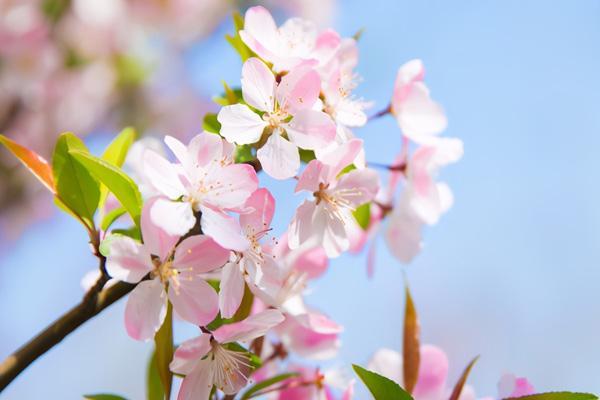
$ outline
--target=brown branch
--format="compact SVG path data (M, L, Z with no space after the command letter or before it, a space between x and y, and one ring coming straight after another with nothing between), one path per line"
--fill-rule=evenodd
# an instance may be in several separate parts
M39 357L49 350L84 323L129 293L136 285L123 282L119 282L109 288L102 290L107 278L103 275L94 286L86 294L80 304L73 308L50 325L43 331L4 360L0 365L0 393L4 390L20 373ZM105 260L101 259L101 270Z

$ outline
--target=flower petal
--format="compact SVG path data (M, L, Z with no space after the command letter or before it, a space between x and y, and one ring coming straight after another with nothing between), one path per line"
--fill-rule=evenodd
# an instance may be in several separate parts
M238 221L229 215L223 212L214 210L208 207L201 207L202 214L201 221L201 228L204 233L214 239L218 244L227 249L238 251L243 251L247 249L249 245L247 238L243 235Z
M218 313L218 296L214 288L205 281L197 276L188 273L186 276L182 276L178 281L171 280L168 292L168 296L172 303L175 311L181 318L195 325L204 326L208 324L215 318Z
M249 105L261 111L265 111L270 112L274 110L274 100L276 84L274 75L269 68L258 58L252 57L245 62L242 68L242 75L241 82L244 101Z
M143 156L144 170L150 184L162 194L171 199L175 199L187 193L187 191L181 181L177 170L174 165L169 162L164 158L154 151L150 149L146 149Z
M185 341L179 345L174 354L170 366L171 371L178 374L186 375L190 374L199 361L208 353L211 348L210 342L211 336L210 334L201 333L198 337Z
M150 219L152 223L161 228L166 234L171 235L182 236L188 232L195 224L196 220L190 203L173 201L163 198L158 198L152 205L150 209Z
M400 202L395 208L391 215L388 227L385 233L386 242L390 251L397 259L403 263L409 263L420 251L422 247L421 233L423 222L402 204L406 201L401 198Z
M129 336L137 340L148 340L152 339L164 321L167 311L167 303L163 285L159 279L154 279L146 281L140 282L133 290L129 296L126 306L125 313L125 325Z
M267 9L261 6L256 6L248 9L245 14L244 23L244 29L239 31L239 33L243 41L248 47L262 58L269 61L273 60L275 53L279 51L279 35L276 23Z
M324 112L306 109L298 111L290 122L286 127L286 131L292 141L299 147L312 150L324 147L328 145L334 141L336 137L336 126L332 119Z
M221 316L225 318L231 318L237 311L241 303L244 293L244 278L240 270L240 266L236 263L230 262L225 265L222 271L219 298L219 308L221 312Z
M405 99L396 115L398 123L404 135L417 143L424 143L431 135L435 135L443 131L447 125L447 120L444 112L441 106L431 99L427 88L422 83L418 82L413 85L407 98Z
M446 354L439 348L429 345L422 345L420 351L420 356L419 371L417 383L413 391L413 396L417 398L427 398L435 399L443 397L448 371L448 360Z
M386 348L381 348L372 357L368 364L368 369L390 379L403 386L403 361L402 356L399 352Z
M291 71L282 78L277 88L276 95L277 101L281 109L293 115L299 111L305 109L311 109L314 104L318 99L321 87L321 81L317 72L311 68L305 67L298 67Z
M295 214L290 224L288 232L289 248L294 249L299 248L301 244L310 243L318 244L315 238L316 236L312 225L313 216L316 210L316 206L313 201L305 200L297 209Z
M363 141L360 139L351 139L338 147L327 153L321 154L319 160L330 167L328 179L328 182L333 181L340 172L347 166L353 163L357 156L361 151L363 147Z
M246 105L240 104L234 104L222 108L219 112L217 118L221 125L220 133L224 138L230 142L240 144L251 144L259 141L267 124L260 116L251 110Z
M204 203L209 204L219 209L235 209L243 206L251 194L255 192L258 186L258 177L253 167L247 164L235 164L221 167L205 179L205 183L209 188L203 199Z
M375 171L369 168L351 171L341 177L338 182L334 190L338 195L340 197L346 200L353 208L357 207L374 199L379 189L379 176Z
M265 172L273 178L281 180L290 178L296 175L300 165L300 159L296 145L282 138L277 130L269 138L263 147L257 151L257 156Z
M230 252L219 245L211 238L205 235L195 235L187 238L180 243L176 248L172 266L177 269L183 274L192 273L194 274L205 273L221 267L228 261Z
M245 204L245 208L250 209L251 211L240 215L240 222L242 229L256 233L263 231L269 228L275 211L275 200L268 189L262 188L255 191L248 199Z
M154 198L150 199L145 203L142 211L141 226L142 237L146 248L150 253L157 256L162 260L166 259L169 252L173 249L179 238L179 235L172 235L168 233L158 225L154 223L151 217L151 211L159 197ZM163 198L163 201L170 201L168 200Z
M176 400L190 400L209 399L213 384L213 372L210 359L206 359L198 362L193 371L184 378Z
M125 236L116 236L111 239L109 246L109 254L106 260L106 268L108 273L112 278L131 283L137 283L149 272L153 269L151 256L146 247L133 239Z
M279 310L269 309L249 317L239 322L224 325L213 332L213 336L219 343L226 343L238 341L248 342L258 337L263 336L272 328L283 322L284 318L283 314Z

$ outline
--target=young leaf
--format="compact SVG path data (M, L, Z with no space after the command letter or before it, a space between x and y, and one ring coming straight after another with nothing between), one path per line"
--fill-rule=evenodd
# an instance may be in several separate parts
M156 334L154 340L155 342L156 364L161 383L165 394L165 399L170 399L172 380L173 375L169 368L169 364L173 357L174 352L173 337L172 306L170 302L168 302L167 314L163 323L163 324Z
M68 132L60 135L58 139L54 150L52 164L57 195L63 205L69 209L71 213L81 219L90 230L94 230L94 224L93 219L98 203L100 194L99 187L99 183L93 178L85 167L76 162L70 152L76 151L82 154L89 155L87 148L79 138L72 133Z
M208 131L206 132L214 133L218 134L219 133L221 129L221 125L217 119L217 114L212 113L208 113L204 115L203 124L203 130Z
M288 379L298 376L298 373L285 373L283 374L277 375L270 378L262 381L249 388L242 396L239 400L246 400L255 397L261 396L261 391L275 384Z
M513 397L505 400L517 400L515 399L524 400L597 400L598 396L593 394L587 393L563 392L547 392L549 393L544 393L529 395L518 397Z
M126 398L118 395L110 394L95 394L91 395L83 395L84 399L89 400L127 400Z
M235 33L233 36L229 35L226 35L226 39L235 50L237 51L241 58L242 62L246 61L249 57L255 56L255 53L251 50L246 45L242 40L238 30L242 30L244 26L244 19L238 11L233 14L233 20L235 29Z
M112 165L107 162L88 153L74 150L70 152L76 161L82 166L86 168L108 188L116 197L131 216L135 224L139 227L142 204L141 195L137 186L134 181L119 168Z
M420 358L420 342L419 337L420 331L417 313L408 286L405 287L405 310L403 334L403 376L404 388L411 394L417 382L419 372Z
M256 159L256 158L252 151L252 147L249 145L239 145L236 147L235 154L235 162L238 163L243 163L251 161Z
M353 214L356 220L359 225L363 230L367 230L369 226L371 213L371 203L365 203L354 210Z
M165 400L165 395L161 380L160 375L158 371L158 365L156 356L156 352L153 352L150 359L148 364L147 377L147 400Z
M412 396L393 381L376 373L365 369L357 365L353 364L353 369L369 390L373 396L375 400L413 400Z
M450 396L449 400L458 400L460 397L463 388L465 384L469 374L472 368L480 356L477 356L469 363L463 372L456 384Z
M127 212L125 208L121 206L114 209L107 213L103 218L101 224L101 228L103 231L107 231L110 227L116 220Z
M4 145L22 164L26 166L35 177L49 190L53 193L56 193L55 188L54 178L51 167L45 159L33 151L26 148L27 147L22 146L5 136L0 134L0 143Z
M134 128L125 128L107 147L102 155L102 159L113 166L120 167L122 166L125 160L127 153L135 138L136 134ZM109 192L107 187L103 184L102 184L100 189L101 193L100 192L99 208L102 209L103 207Z

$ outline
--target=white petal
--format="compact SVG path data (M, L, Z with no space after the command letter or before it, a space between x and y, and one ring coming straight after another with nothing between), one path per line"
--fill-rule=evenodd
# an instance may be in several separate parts
M237 311L241 303L244 292L244 278L240 270L240 266L236 263L230 262L223 267L221 279L219 298L219 307L221 311L221 316L225 318L231 318Z
M251 144L256 142L261 138L263 131L267 124L260 116L251 110L246 105L238 104L226 106L221 109L217 118L221 125L221 129L220 133L224 138L230 142L240 144Z
M247 60L242 67L242 77L241 82L244 101L251 106L261 111L273 112L274 106L275 86L276 88L275 78L271 70L259 59L254 57Z
M296 175L300 165L300 159L297 146L282 138L276 130L267 141L264 146L257 151L257 156L265 172L273 178L282 180L290 178Z
M167 303L163 285L159 279L154 279L139 283L130 294L127 303L125 313L125 322L127 331L130 336L137 340L151 340L162 324L165 318L167 310Z
M148 149L144 151L144 171L150 184L157 190L169 198L174 199L186 194L187 192L181 181L177 170L174 165L152 150Z
M190 203L184 202L178 202L172 201L162 198L160 198L155 202L150 211L150 217L153 223L159 226L168 234L181 236L188 232L195 224L196 220Z

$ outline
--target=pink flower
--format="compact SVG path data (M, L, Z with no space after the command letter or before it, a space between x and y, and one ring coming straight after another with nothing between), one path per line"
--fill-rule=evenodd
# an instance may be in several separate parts
M362 148L362 141L354 138L320 160L314 160L310 162L301 176L296 187L296 192L305 191L312 192L315 200L305 200L297 210L289 229L289 237L290 249L298 248L302 242L321 245L329 257L336 257L343 251L347 250L350 244L348 230L348 226L354 218L352 212L359 206L372 200L376 195L378 188L378 175L370 169L361 169L353 170L337 178L342 169L351 163Z
M226 345L238 341L247 342L265 335L269 330L282 322L283 316L279 311L270 309L251 316L242 321L222 326L211 333L203 333L196 338L184 342L177 348L170 366L172 371L185 376L178 395L178 400L208 399L213 385L226 394L235 394L245 386L252 368L247 354L230 348Z
M106 269L113 278L131 283L138 283L128 298L125 314L125 323L128 334L133 338L139 340L150 340L162 324L166 314L168 298L173 305L175 312L182 318L196 325L206 325L214 319L218 312L218 296L214 289L198 275L220 268L227 260L230 252L217 245L210 237L202 235L190 236L178 244L179 236L171 235L160 227L154 224L150 216L151 209L161 199L153 198L145 204L142 215L141 225L143 244L125 236L114 237L109 244L109 253L106 263ZM141 280L149 274L150 280Z
M167 136L165 141L180 163L173 164L151 150L146 150L144 157L145 170L149 181L156 190L166 197L155 201L151 211L152 221L160 226L170 235L182 235L189 231L196 223L194 212L201 212L201 225L202 231L224 247L234 250L244 251L250 243L240 234L240 227L238 221L228 214L227 211L239 211L251 194L257 189L258 181L255 170L248 164L233 164L233 146L222 140L219 136L204 132L192 139L187 147L174 138Z
M291 18L278 28L269 11L262 6L250 7L245 14L244 29L240 31L240 35L245 44L261 58L272 63L276 72L288 71L300 65L308 65L315 66L326 63L334 54L340 44L340 36L332 30L326 30L319 34L314 23L298 18Z
M238 309L243 297L245 280L253 291L259 291L263 280L264 270L265 264L274 262L271 255L263 251L260 241L269 231L274 212L275 204L274 198L267 189L258 189L249 197L244 206L246 210L240 217L240 222L242 230L242 234L249 244L248 248L244 251L235 253L234 260L227 263L222 271L219 300L221 315L226 318L232 317Z
M523 377L517 377L513 374L504 374L501 378L498 384L498 390L499 398L519 397L522 396L530 395L535 393L535 389L527 379Z
M395 116L403 134L407 137L415 142L424 144L435 138L434 136L441 132L446 128L447 122L443 109L435 102L430 98L429 91L423 82L424 76L424 68L421 60L412 60L400 67L397 74L391 106L391 112Z
M295 175L300 165L298 147L311 150L325 146L335 139L335 125L329 116L323 112L314 110L313 106L319 97L321 82L317 72L307 67L297 68L286 74L278 84L272 72L263 62L256 58L250 58L244 63L242 71L242 89L244 101L250 106L265 113L261 116L250 109L247 105L237 104L223 107L218 115L218 120L221 124L221 135L230 142L240 144L252 144L260 141L265 132L268 136L267 142L257 151L257 157L266 173L277 179L286 179ZM281 136L287 133L287 139Z
M283 400L333 400L337 399L344 400L350 400L353 398L355 381L347 379L341 375L340 371L333 369L322 373L319 369L309 368L299 365L293 365L288 368L289 371L299 373L299 376L289 379L285 381L287 387L279 392L276 399ZM343 392L340 397L334 395L334 389Z

